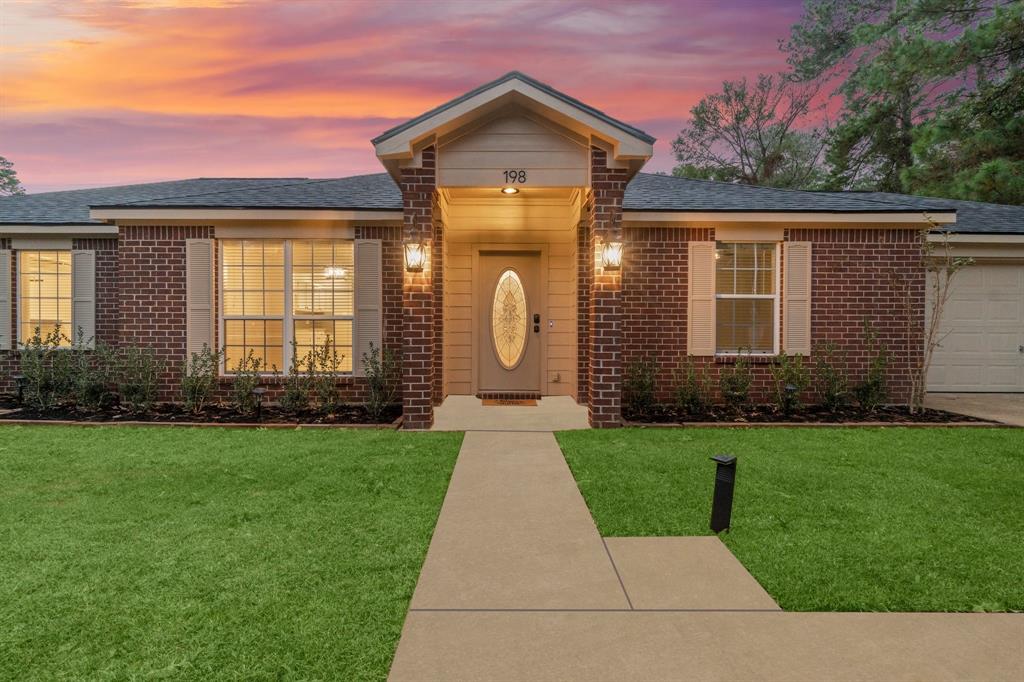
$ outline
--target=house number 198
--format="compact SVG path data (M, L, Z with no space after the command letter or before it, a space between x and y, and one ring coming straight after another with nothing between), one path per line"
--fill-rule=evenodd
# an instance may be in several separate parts
M518 169L515 170L511 169L504 171L505 182L510 184L517 183L522 184L527 182L527 174L526 170Z

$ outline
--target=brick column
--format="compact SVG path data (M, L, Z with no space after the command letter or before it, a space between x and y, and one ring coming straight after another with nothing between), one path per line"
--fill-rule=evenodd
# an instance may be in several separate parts
M430 147L422 151L422 167L402 169L400 184L403 200L403 242L419 241L425 245L427 252L423 271L416 273L405 270L403 253L403 329L402 362L404 427L412 429L428 429L433 423L435 312L433 216L436 185L435 174L435 148Z
M588 407L590 423L594 428L611 428L621 424L621 320L622 316L621 271L607 273L600 265L600 255L604 242L621 240L622 199L628 180L627 169L608 169L606 152L592 147L591 167L592 206L588 228L591 258L595 258L589 287L588 382Z

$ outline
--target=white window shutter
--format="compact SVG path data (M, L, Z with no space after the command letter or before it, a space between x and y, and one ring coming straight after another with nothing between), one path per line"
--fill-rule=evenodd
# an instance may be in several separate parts
M74 344L81 340L87 348L95 348L96 322L96 266L95 251L89 250L73 250L72 255L72 327L67 334Z
M792 355L811 355L811 291L812 285L811 242L786 242L783 247L785 260L783 272L784 288L782 303L783 309L783 348L785 353Z
M213 241L209 239L187 239L186 244L186 362L190 359L192 354L201 352L204 346L214 349L213 296Z
M689 242L688 266L687 354L695 356L710 356L715 354L715 242Z
M11 281L12 251L5 249L0 251L0 349L9 350L14 347L12 329L12 296Z
M354 257L355 267L355 309L353 355L353 371L356 376L366 375L363 365L363 354L369 352L371 342L377 349L382 346L382 245L380 240L356 240Z

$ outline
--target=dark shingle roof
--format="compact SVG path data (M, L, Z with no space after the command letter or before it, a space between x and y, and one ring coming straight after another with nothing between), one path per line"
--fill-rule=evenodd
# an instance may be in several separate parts
M105 188L53 192L0 198L0 224L90 224L89 207L254 208L402 210L400 190L388 174L380 173L343 178L319 180L296 178L205 178ZM879 213L887 212L956 211L957 221L952 230L967 233L1024 234L1024 207L873 192L810 192L775 189L640 173L628 185L622 207L632 211Z
M0 224L90 224L100 222L89 219L89 210L91 205L109 205L193 194L199 192L214 192L281 184L285 182L297 182L300 178L195 178L183 180L21 195L0 198Z
M396 135L405 130L414 126L483 92L510 80L519 80L532 86L559 100L579 109L630 135L652 145L657 139L641 130L614 118L546 84L518 71L512 71L488 83L482 85L462 95L382 133L370 142L375 145Z
M896 203L913 206L924 211L956 210L956 224L950 227L957 233L974 234L1024 234L1024 206L1009 205L881 192L865 192L827 193L822 194L853 196L863 200L876 202L883 205Z
M627 187L623 203L623 209L635 211L755 212L814 212L837 213L920 212L920 208L894 202L884 205L859 198L855 195L839 193L833 194L781 189L684 178L674 176L638 173Z
M201 208L336 209L402 210L401 192L387 173L379 173L334 179L311 180L307 179L280 180L275 183L220 189L212 188L208 191L201 187L190 193L109 204L92 203L93 207Z

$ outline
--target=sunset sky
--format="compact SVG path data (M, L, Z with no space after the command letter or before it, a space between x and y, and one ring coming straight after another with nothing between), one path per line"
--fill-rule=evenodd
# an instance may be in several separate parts
M519 0L448 2L346 2L335 0L0 0L0 154L12 160L29 192L202 176L290 176L331 177L381 171L368 140L382 131L510 70L522 71L658 137L656 153L647 170L668 170L673 166L670 144L695 101L727 79L780 70L784 61L776 46L800 14L801 0L723 0L593 3Z

